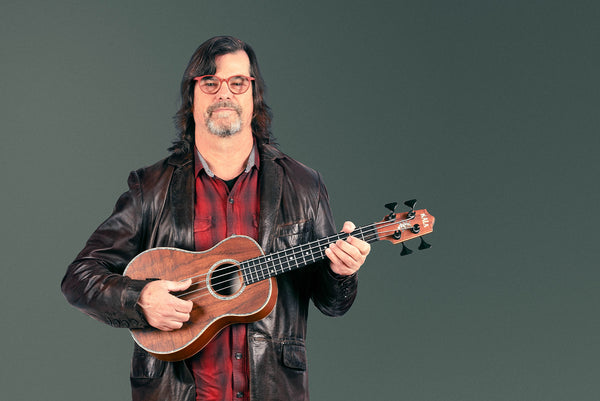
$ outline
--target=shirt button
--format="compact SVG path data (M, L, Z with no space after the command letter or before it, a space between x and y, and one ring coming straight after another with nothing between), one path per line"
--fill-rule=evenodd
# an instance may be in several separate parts
M238 352L236 353L235 354L235 359L239 360L242 359L243 356L242 353Z
M233 198L229 198L229 203L232 204L234 203L234 199Z
M236 395L237 398L242 398L244 397L244 393L242 392L237 392Z

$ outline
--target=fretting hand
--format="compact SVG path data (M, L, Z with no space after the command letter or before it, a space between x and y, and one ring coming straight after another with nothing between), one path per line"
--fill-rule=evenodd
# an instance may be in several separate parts
M338 240L330 245L325 251L326 256L330 259L330 268L334 273L345 276L353 274L358 271L364 262L371 249L370 244L350 235L346 240ZM346 233L350 233L355 230L355 226L351 221L346 221L341 231Z

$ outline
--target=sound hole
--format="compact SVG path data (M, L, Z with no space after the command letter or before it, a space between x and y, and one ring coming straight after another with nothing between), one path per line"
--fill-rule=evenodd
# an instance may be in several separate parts
M214 269L210 278L210 284L212 288L218 295L225 296L230 296L238 292L242 285L242 277L238 266L231 264L222 264Z

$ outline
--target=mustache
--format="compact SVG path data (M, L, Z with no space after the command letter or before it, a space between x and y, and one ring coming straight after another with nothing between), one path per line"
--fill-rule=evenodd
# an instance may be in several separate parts
M211 105L207 108L207 114L210 115L217 109L220 108L231 108L235 110L238 115L241 114L241 107L238 105L230 101L220 101L222 102L218 102Z

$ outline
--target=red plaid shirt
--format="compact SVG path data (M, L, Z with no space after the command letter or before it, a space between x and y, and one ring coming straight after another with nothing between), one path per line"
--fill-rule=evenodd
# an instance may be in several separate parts
M244 171L237 179L230 191L225 181L215 176L197 150L195 161L195 206L194 229L195 247L198 252L209 249L220 241L234 234L245 235L257 240L258 236L259 207L258 178L259 159L258 152L254 146ZM196 355L187 361L195 378L197 401L249 400L249 379L248 354L245 324L235 324L224 329Z

